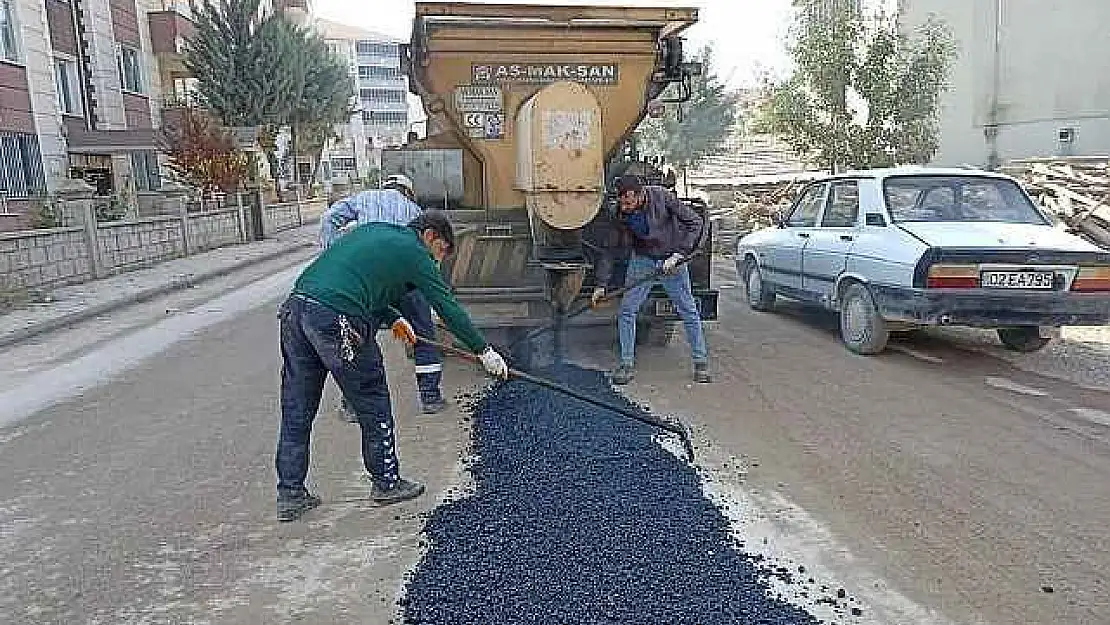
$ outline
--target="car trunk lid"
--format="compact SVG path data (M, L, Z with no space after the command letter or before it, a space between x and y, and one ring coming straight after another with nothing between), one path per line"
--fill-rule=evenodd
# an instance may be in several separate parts
M1020 224L996 222L899 222L899 226L932 247L955 248L980 248L996 250L1024 250L1035 249L1074 252L1099 252L1101 248L1061 229L1046 225Z

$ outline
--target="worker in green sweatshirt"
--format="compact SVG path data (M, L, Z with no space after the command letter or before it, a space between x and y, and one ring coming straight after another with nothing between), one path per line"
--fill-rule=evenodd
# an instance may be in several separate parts
M375 337L380 326L391 326L395 337L414 344L418 340L412 327L395 309L411 288L420 292L459 341L476 354L489 374L503 379L508 376L508 365L473 325L443 279L437 264L454 251L454 231L444 212L427 211L405 226L371 222L354 229L315 259L299 277L279 313L283 364L281 390L282 420L275 462L278 476L277 514L279 521L292 521L321 502L304 487L308 470L311 426L317 412L327 376L330 372L357 415L361 429L363 461L372 479L371 500L383 505L412 499L422 494L425 486L402 478L395 449L394 422L382 354Z

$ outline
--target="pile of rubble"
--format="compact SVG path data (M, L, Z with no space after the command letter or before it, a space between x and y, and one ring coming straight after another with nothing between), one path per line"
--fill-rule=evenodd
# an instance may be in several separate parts
M1002 171L1021 180L1031 196L1057 216L1073 230L1100 246L1110 249L1110 157L1096 157L1042 158L1013 161L1003 167Z
M747 233L773 225L772 215L787 209L798 191L809 180L804 177L775 177L777 179L757 180L733 186L731 204L710 210L710 216L715 225L715 236L714 241L715 253L729 254L735 251L736 241Z

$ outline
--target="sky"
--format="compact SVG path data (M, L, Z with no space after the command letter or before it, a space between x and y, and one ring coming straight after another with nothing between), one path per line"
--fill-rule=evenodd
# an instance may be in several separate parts
M687 46L693 50L707 43L715 44L717 73L731 88L754 85L761 69L780 74L789 66L784 44L790 18L790 0L618 0L531 0L536 4L668 6L683 5L701 8L699 23L687 31ZM386 34L405 41L409 39L414 8L413 0L315 0L316 14L323 18ZM529 3L516 0L499 0L515 4Z

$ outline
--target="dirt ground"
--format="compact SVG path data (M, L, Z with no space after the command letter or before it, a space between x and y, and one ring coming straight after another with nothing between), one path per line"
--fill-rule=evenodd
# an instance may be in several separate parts
M1110 393L1096 379L1110 369L1110 355L1100 353L1101 344L1059 346L1084 353L1081 386L1063 380L1070 372L1050 352L1023 358L1005 355L1016 367L994 356L999 350L981 333L928 333L898 344L887 354L869 358L852 355L839 344L834 317L785 303L775 314L751 313L725 278L719 319L708 333L717 381L708 387L689 383L689 356L682 339L666 348L639 350L637 380L626 393L660 413L680 416L694 428L709 493L722 497L737 527L763 536L768 553L821 571L869 604L864 617L876 623L1067 623L1096 625L1110 622L1107 573L1110 569L1110 488ZM594 351L576 354L586 364L612 366L610 354Z
M804 566L820 585L845 590L864 610L852 623L1102 625L1110 622L1110 488L1110 395L1097 377L1110 369L1097 332L1039 355L1004 358L983 334L924 333L877 357L856 357L840 346L832 317L786 304L772 315L748 312L726 271L722 276L721 319L708 330L716 382L693 386L684 342L640 351L638 379L624 392L661 414L677 415L693 427L706 494L718 501L747 546L795 567ZM446 497L465 494L468 423L457 405L445 415L417 415L410 365L397 345L386 342L403 471L430 487L425 498L392 508L370 507L355 427L335 418L332 386L315 426L310 483L328 502L299 523L278 525L273 519L273 448L277 426L278 360L274 311L296 271L277 268L272 276L251 284L231 282L209 302L178 296L172 305L157 300L127 313L125 323L95 322L14 350L36 366L8 365L0 393L22 412L0 431L0 454L9 472L0 492L0 623L160 624L165 623L391 623L406 573L420 557L424 515ZM445 392L471 391L484 381L467 365L448 362ZM613 351L606 345L572 352L580 364L610 367ZM789 587L780 589L805 606L814 600Z

